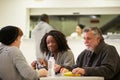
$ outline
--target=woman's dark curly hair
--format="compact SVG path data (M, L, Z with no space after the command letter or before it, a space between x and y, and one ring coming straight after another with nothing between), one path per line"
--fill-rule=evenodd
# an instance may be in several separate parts
M64 51L68 51L66 50L70 49L67 43L66 37L65 36L62 32L55 30L51 30L51 31L45 34L42 39L40 44L40 48L43 53L48 53L49 51L47 47L47 45L46 40L49 35L53 36L56 41L58 46L58 50L61 52Z

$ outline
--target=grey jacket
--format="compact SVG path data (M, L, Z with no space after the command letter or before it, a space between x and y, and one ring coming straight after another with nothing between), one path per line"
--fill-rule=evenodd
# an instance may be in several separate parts
M55 61L57 65L58 64L62 66L71 66L75 64L74 56L71 50L66 50L68 51L60 52L59 52L57 56L57 60ZM46 60L48 60L51 55L52 57L52 54L50 53L46 56Z
M28 64L25 59L25 58L21 52L17 47L12 46L8 46L1 44L0 45L0 76L2 79L3 80L38 80L38 73L34 70L32 70L32 69Z

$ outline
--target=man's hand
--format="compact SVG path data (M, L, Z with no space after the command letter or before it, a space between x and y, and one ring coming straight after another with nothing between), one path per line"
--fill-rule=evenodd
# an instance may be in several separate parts
M82 68L78 68L80 67L73 69L72 72L74 74L80 74L84 75L85 74L85 70Z
M69 71L69 70L65 68L61 68L60 71L60 73L64 73Z

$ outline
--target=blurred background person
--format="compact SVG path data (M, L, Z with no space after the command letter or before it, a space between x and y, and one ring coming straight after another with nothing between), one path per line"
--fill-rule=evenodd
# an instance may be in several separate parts
M82 24L78 24L75 29L75 33L74 31L70 36L70 38L75 39L82 39L83 38L82 34L82 30L83 30L85 26Z
M51 30L53 30L53 28L50 24L49 26L49 16L46 14L42 14L40 18L40 22L37 24L33 30L33 32L32 32L35 44L35 48L36 58L38 59L42 59L43 57L42 53L40 49L40 43L43 36L43 35Z
M67 43L67 41L65 36L62 32L55 30L53 30L49 32L44 35L41 42L40 47L40 48L42 52L45 56L45 57L44 59L39 61L43 67L47 68L47 62L50 57L54 57L55 61L55 72L58 73L59 73L60 69L64 66L69 66L74 65L75 61L74 60L74 56L72 52ZM34 69L37 63L37 61L34 61L32 64L33 68L34 66Z

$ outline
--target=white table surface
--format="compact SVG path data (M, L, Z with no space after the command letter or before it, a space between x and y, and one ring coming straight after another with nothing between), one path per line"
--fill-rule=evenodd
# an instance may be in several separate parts
M78 77L71 77L61 76L58 76L54 77L41 77L40 80L104 80L104 78L102 77L95 77L94 76L88 77L82 77L84 76Z

